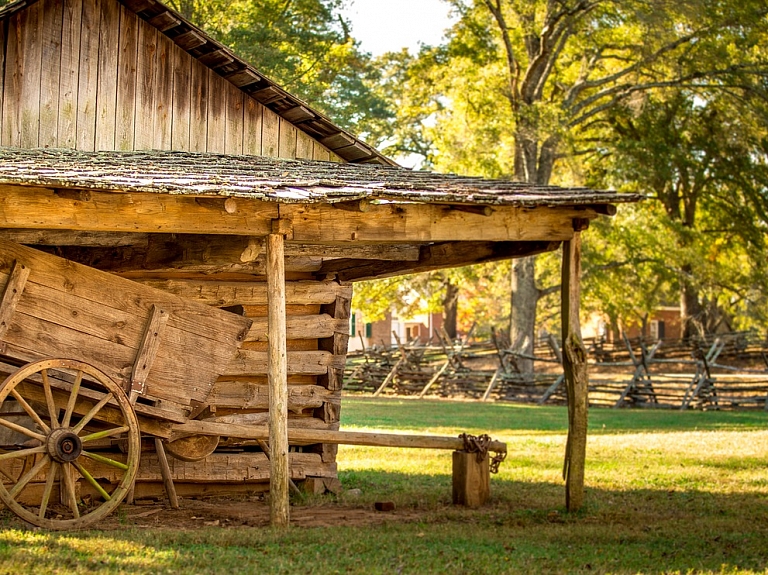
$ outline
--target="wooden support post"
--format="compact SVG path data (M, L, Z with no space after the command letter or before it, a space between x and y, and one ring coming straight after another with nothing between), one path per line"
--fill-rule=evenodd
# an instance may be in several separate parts
M582 506L584 495L584 470L586 454L588 397L587 355L581 336L579 316L580 297L581 249L580 233L576 230L572 240L563 243L561 298L563 357L563 363L568 403L569 428L563 472L566 483L566 506L569 511L576 511Z
M490 475L489 458L487 454L478 461L478 454L465 451L453 451L453 475L452 479L453 493L453 503L457 505L463 505L474 508L484 505L490 496Z
M179 509L179 504L170 468L164 446L161 438L155 438L154 443L160 466L161 474L163 480L164 488L168 497L170 506L173 509Z
M289 524L289 488L290 472L289 467L288 416L287 357L286 326L285 268L284 246L286 237L281 233L268 234L267 243L268 331L269 430L270 472L270 522L273 527L287 528Z

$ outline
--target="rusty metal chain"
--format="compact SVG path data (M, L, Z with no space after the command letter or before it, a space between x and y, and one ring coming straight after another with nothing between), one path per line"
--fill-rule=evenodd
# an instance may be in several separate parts
M458 437L464 441L464 451L471 453L476 453L478 463L482 462L486 459L492 439L489 435L485 434L478 436L463 433ZM498 473L500 464L505 460L507 453L495 453L491 459L489 464L490 468L490 472L494 474Z

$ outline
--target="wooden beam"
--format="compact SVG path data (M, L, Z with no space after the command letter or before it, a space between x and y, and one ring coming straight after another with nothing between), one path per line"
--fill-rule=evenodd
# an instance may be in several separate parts
M287 431L290 443L301 444L323 443L332 444L431 449L464 450L464 441L458 437L394 434L292 428ZM174 425L172 437L197 434L230 436L245 439L264 439L269 433L268 427L220 423L193 420L187 423ZM495 453L507 453L507 444L500 441L491 441L488 445L488 450Z
M266 282L233 282L194 280L148 280L136 279L138 283L159 289L196 302L218 307L227 307L237 305L268 305L268 288ZM351 294L352 290L351 286L344 286L332 281L292 281L287 284L285 289L287 305L328 304L334 302L339 294Z
M576 511L582 507L584 495L584 471L586 455L588 398L587 356L581 335L579 315L580 300L581 248L580 233L575 233L573 240L564 242L563 251L561 299L563 354L563 362L568 404L569 427L563 473L566 484L566 506L569 511Z
M288 448L288 407L286 323L286 307L284 253L284 235L277 233L267 236L268 333L269 337L269 351L268 372L270 405L269 416L270 482L270 522L273 527L288 528L290 519L289 510L289 492L290 476Z
M69 246L116 247L126 246L139 247L148 247L149 235L145 233L117 233L62 230L28 229L0 229L0 239L26 245Z
M271 232L271 220L279 216L293 221L293 241L300 243L419 243L457 241L563 241L573 237L573 220L597 218L597 213L590 208L558 207L527 208L512 206L496 206L491 216L460 211L446 205L424 204L374 204L365 212L341 212L328 204L283 204L247 199L238 200L238 209L232 214L225 209L225 197L197 198L189 195L140 192L126 193L90 190L88 199L59 194L52 188L0 184L0 227L9 228L146 233L215 234L264 237Z
M451 242L422 246L418 262L400 261L375 262L356 260L335 260L327 262L320 268L320 273L336 273L341 281L358 281L393 276L405 273L414 273L446 268L507 259L537 254L557 249L561 242L532 241L528 242Z

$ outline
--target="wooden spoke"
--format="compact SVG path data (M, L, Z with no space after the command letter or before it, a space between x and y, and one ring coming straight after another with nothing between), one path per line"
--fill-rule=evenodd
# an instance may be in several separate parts
M47 369L42 369L40 373L42 378L47 407L51 422L51 428L58 428L59 426L57 411L52 392Z
M98 413L112 398L111 394L107 393L105 397L96 404L81 420L73 429L74 433L79 434L82 430Z
M128 466L123 463L92 452L83 451L82 455L95 461L120 469L124 470L128 470Z
M45 423L43 421L37 413L28 403L17 391L18 390L12 389L11 393L16 400L22 407L26 413L30 416L41 429L43 433L47 433L50 431L50 427Z
M67 504L70 508L75 519L79 519L80 517L75 490L74 483L69 467L69 464L63 464L61 470L62 478L64 485L65 498L67 499Z
M47 464L51 461L49 455L44 455L27 473L23 475L8 493L11 499L15 499L16 497L33 478L44 469Z
M92 524L112 512L121 502L133 484L138 469L141 443L138 419L123 389L100 370L87 363L71 359L45 359L25 365L9 376L0 385L0 405L7 398L15 398L24 409L23 415L28 415L45 434L27 429L0 414L0 425L41 442L41 446L0 453L0 462L12 461L11 465L5 464L7 480L0 481L0 500L11 510L27 522L48 529L78 529ZM89 492L98 492L93 504L83 511L77 496L82 485ZM49 472L43 483L34 485L43 493L39 504L29 504L33 492L30 487L45 471L47 465ZM51 513L51 498L57 482L60 486L63 508ZM68 395L56 387L60 372L64 381L73 382ZM105 447L116 452L85 450L86 445L95 446L99 440L104 440ZM116 446L109 447L109 438L120 439L125 455L117 455ZM109 484L101 484L94 477L109 476ZM20 470L19 461L29 464L33 468ZM87 391L83 385L84 381L89 382ZM96 428L84 431L89 424ZM41 458L35 462L30 456ZM18 480L12 475L22 475Z
M34 432L22 426L6 420L2 417L0 417L0 425L9 429L16 431L25 435L31 438L44 442L47 436Z
M76 467L79 472L100 494L104 499L106 501L111 501L111 496L104 489L92 476L83 466L76 461L75 460L72 464Z
M38 515L39 518L43 519L45 515L57 473L59 466L58 462L52 461L41 502L40 509Z
M12 451L0 454L0 461L8 460L13 459L24 457L40 453L44 453L46 449L45 445L37 447L15 451Z
M71 417L73 413L83 376L82 370L79 370L73 385L62 422L62 427L67 427L70 425Z
M122 427L114 428L102 431L89 434L80 438L83 443L116 436L130 431L130 426L123 426Z

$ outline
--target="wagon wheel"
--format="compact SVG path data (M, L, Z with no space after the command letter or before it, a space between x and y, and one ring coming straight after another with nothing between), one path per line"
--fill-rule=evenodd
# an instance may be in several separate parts
M34 429L26 429L0 414L0 425L23 434L29 439L24 444L0 454L0 465L12 470L30 457L36 460L32 467L18 475L12 472L0 474L0 499L15 513L27 522L48 529L68 529L85 527L103 518L116 508L128 492L136 476L140 452L140 433L138 421L126 395L118 385L99 369L81 361L65 359L48 359L27 364L8 376L0 386L0 406L7 399L14 398L36 424ZM85 479L84 488L93 490L90 505L79 500L76 488L77 477ZM110 479L105 488L88 469L108 470ZM127 446L124 456L118 450L97 452L119 442ZM45 482L41 496L31 480L44 475ZM109 493L110 485L116 485Z

